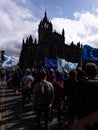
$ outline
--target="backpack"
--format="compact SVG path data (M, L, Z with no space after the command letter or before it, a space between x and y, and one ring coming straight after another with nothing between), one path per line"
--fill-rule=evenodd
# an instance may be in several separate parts
M25 89L30 89L32 85L31 80L32 79L28 76L25 76L23 80L23 83L22 88Z
M38 103L41 108L45 108L50 106L53 96L53 91L51 86L50 85L50 84L43 82L45 83L39 83L39 91L38 95L39 99L38 97Z
M51 93L51 87L50 89L49 85L45 84L40 84L41 86L41 94L44 96L49 96Z

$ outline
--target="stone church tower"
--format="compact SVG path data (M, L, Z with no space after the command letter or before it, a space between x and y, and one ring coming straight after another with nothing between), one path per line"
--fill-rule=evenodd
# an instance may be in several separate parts
M31 35L24 41L24 38L23 40L22 47L19 60L19 66L22 68L28 67L32 67L36 64L43 63L41 64L45 65L45 59L46 57L56 59L57 57L65 59L68 61L73 62L78 62L80 65L81 53L81 47L80 43L77 43L77 45L74 45L73 41L70 45L65 44L65 32L63 28L62 30L62 34L60 34L55 31L53 31L53 26L51 22L52 21L49 21L47 17L47 13L45 12L43 19L40 22L38 26L38 43L36 39L33 39Z
M52 26L51 22L48 21L50 20L48 20L46 12L45 11L45 16L44 17L40 22L38 29L38 41L39 39L38 43L40 44L43 40L44 38L48 36L48 35L52 33Z

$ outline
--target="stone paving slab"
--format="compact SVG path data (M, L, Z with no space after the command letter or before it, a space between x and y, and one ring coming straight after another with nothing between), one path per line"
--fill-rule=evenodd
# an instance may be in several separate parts
M15 89L7 89L6 84L5 82L0 85L0 100L1 104L0 106L2 106L0 114L2 118L0 122L1 122L0 125L0 130L36 130L35 121L36 114L35 116L35 114L32 110L32 103L28 104L26 104L24 108L22 105L22 101L21 98L22 100L21 92L20 92L16 94L17 93L13 90ZM63 128L62 127L58 127L57 119L55 118L54 118L51 124L51 130L63 130ZM44 129L43 127L42 129Z

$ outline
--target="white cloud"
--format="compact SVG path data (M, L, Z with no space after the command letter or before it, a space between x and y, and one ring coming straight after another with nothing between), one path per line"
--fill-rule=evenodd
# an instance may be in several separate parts
M75 14L74 12L75 20L60 18L56 18L52 19L53 24L54 26L54 30L58 30L56 31L61 33L61 32L64 27L65 31L65 43L69 44L69 42L70 44L73 40L75 44L76 43L80 41L80 42L84 44L88 43L92 45L97 47L98 49L98 44L97 46L98 40L97 34L98 32L98 16L92 13L88 12L76 12ZM96 32L93 31L96 30Z
M32 14L34 13L30 11L30 9L19 4L17 4L15 0L1 0L0 3L0 18L1 16L0 23L0 49L4 49L6 51L4 52L10 53L7 55L13 54L13 56L19 56L21 48L22 43L22 39L26 37L26 36L30 34L35 38L37 38L38 33L37 35L39 20L36 15L36 17ZM74 20L65 18L54 18L51 20L53 24L53 29L57 31L58 33L62 33L62 30L64 27L65 31L65 42L66 44L70 44L73 40L74 43L80 42L79 41L84 44L86 44L87 43L92 45L93 46L98 48L98 25L98 9L93 9L95 10L95 14L94 12L92 13L87 11L85 12L76 12L72 15L74 15ZM24 4L28 1L26 0L19 0ZM57 6L56 8L58 8ZM38 9L37 10L38 12Z
M20 51L14 44L17 44L21 46L22 42L22 39L28 35L33 33L34 30L34 33L38 25L38 22L36 22L36 18L33 15L29 10L17 5L14 1L10 0L9 1L9 2L6 0L2 0L4 1L0 1L0 18L1 16L0 23L0 49L3 50L4 48L5 52L9 52L11 55L13 51L13 55L14 55L18 54L17 56L19 56L19 50Z
M78 12L76 12L73 14L75 18L79 18L80 17L80 13Z
M87 27L92 28L90 27L94 27L98 28L98 17L92 13L88 12L84 12L86 13L82 13L80 16L80 21Z
M75 43L81 41L81 37L79 37L80 35L84 36L88 33L90 32L88 31L84 28L84 26L81 22L73 20L60 18L56 18L52 20L54 27L55 30L56 28L57 32L58 32L62 33L61 32L64 27L65 33L65 42L67 43L71 43L73 40Z

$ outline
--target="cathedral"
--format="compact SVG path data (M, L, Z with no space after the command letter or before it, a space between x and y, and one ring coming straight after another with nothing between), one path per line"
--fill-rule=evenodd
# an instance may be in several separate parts
M41 64L44 66L45 64L45 60L46 56L48 58L56 59L58 56L58 58L62 58L70 62L77 62L79 65L80 67L81 61L81 46L79 41L76 46L73 42L68 45L65 42L65 31L66 30L62 29L62 33L60 34L55 31L53 31L53 26L51 22L48 19L46 11L43 18L40 22L38 26L38 42L35 38L34 40L31 35L24 41L24 39L23 38L21 53L20 51L19 64L20 68L33 67L36 65Z

